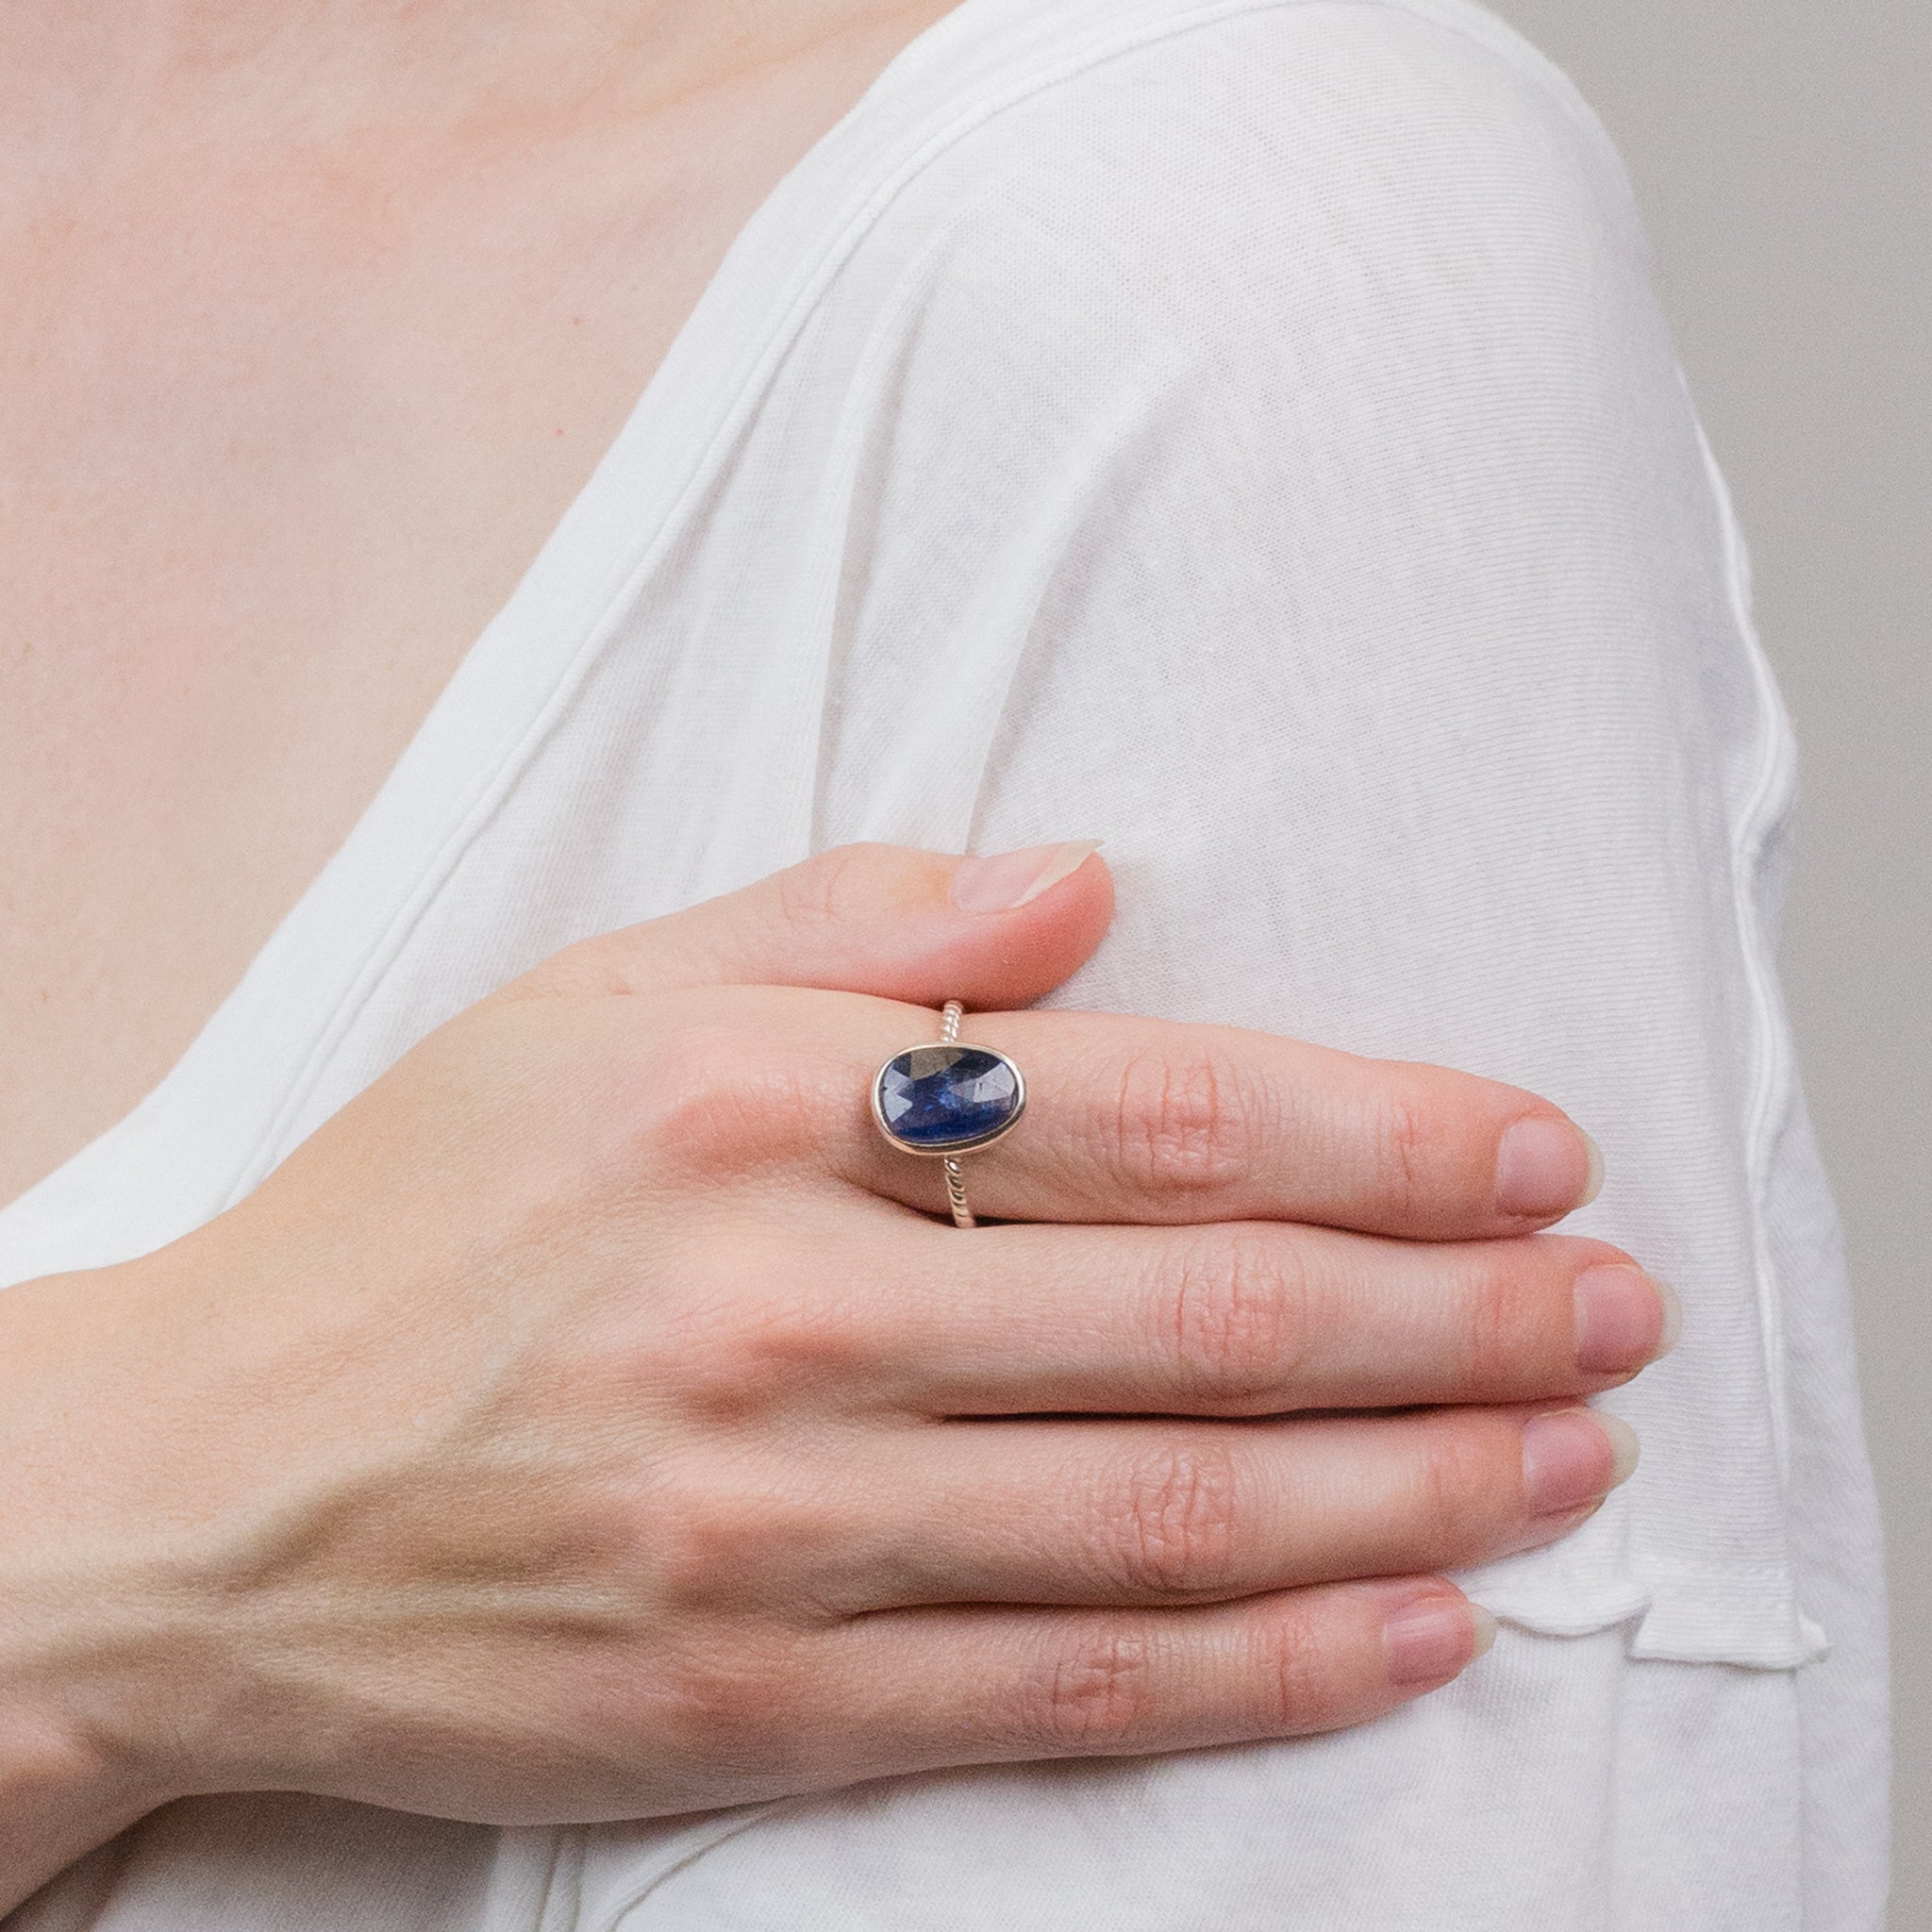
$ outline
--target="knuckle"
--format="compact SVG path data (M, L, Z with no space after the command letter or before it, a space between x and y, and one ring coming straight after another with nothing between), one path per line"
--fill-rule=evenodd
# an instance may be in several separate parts
M1293 1732L1317 1728L1331 1721L1340 1701L1337 1665L1315 1620L1302 1613L1274 1615L1257 1627L1253 1641L1255 1721L1265 1731Z
M740 1098L739 1075L746 1070L739 1043L726 1029L687 1024L674 1025L641 1042L631 1073L632 1106L628 1122L632 1134L655 1156L697 1150L709 1154L719 1141L737 1137Z
M1121 1066L1112 1120L1113 1158L1129 1182L1165 1190L1206 1191L1226 1185L1248 1170L1268 1126L1265 1094L1256 1077L1227 1054L1208 1048L1180 1060L1158 1050L1134 1055Z
M1467 1357L1464 1366L1470 1379L1477 1388L1508 1378L1526 1364L1526 1346L1535 1341L1526 1324L1524 1291L1524 1265L1528 1257L1513 1242L1472 1266L1462 1285Z
M1377 1111L1375 1135L1379 1166L1403 1203L1413 1206L1428 1205L1437 1191L1443 1130L1441 1113L1424 1091L1404 1081L1387 1091Z
M774 875L780 916L787 928L807 935L847 923L859 913L877 910L879 892L877 858L880 848L872 843L853 843L830 849Z
M806 1761L803 1741L812 1727L803 1674L789 1647L752 1631L734 1627L718 1641L686 1644L660 1657L650 1680L650 1729L678 1750L718 1766L756 1766L760 1774L781 1781Z
M1158 1291L1158 1340L1176 1364L1184 1386L1237 1402L1275 1397L1307 1354L1313 1289L1304 1257L1281 1237L1262 1227L1235 1224L1181 1241Z
M748 1554L758 1550L763 1513L708 1486L675 1487L661 1483L641 1510L638 1536L640 1558L657 1596L686 1607L712 1603L744 1581Z
M1515 1496L1521 1485L1500 1482L1490 1431L1456 1422L1429 1428L1419 1450L1405 1502L1406 1531L1418 1541L1409 1567L1427 1568L1467 1545L1472 1533L1495 1513L1499 1498Z
M659 1399L669 1399L687 1417L725 1429L766 1416L834 1383L844 1384L863 1369L867 1353L857 1309L849 1298L794 1288L752 1286L786 1281L786 1254L761 1257L757 1248L741 1247L733 1265L709 1281L691 1281L637 1377Z
M1114 1578L1135 1594L1158 1599L1191 1597L1223 1589L1234 1574L1241 1503L1240 1474L1225 1444L1176 1442L1143 1457L1129 1471L1111 1509L1103 1513L1104 1559Z
M739 1607L761 1598L765 1578L791 1574L797 1553L813 1539L810 1513L776 1486L727 1480L684 1480L661 1478L641 1506L634 1528L638 1562L657 1601L685 1609Z
M690 1022L645 1041L629 1085L627 1151L652 1173L687 1180L714 1181L734 1176L795 1154L816 1111L807 1073L795 1060L729 1024Z
M1149 1635L1142 1630L1116 1628L1076 1634L1053 1657L1034 1687L1021 1720L1025 1737L1045 1746L1095 1750L1128 1741L1145 1724L1151 1712L1155 1658Z

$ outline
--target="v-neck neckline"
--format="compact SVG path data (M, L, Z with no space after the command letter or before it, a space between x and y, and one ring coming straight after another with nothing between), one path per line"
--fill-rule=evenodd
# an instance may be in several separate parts
M476 637L341 845L293 904L171 1068L125 1114L0 1210L0 1285L36 1272L34 1250L98 1249L97 1258L49 1257L57 1267L90 1266L154 1244L116 1226L107 1200L114 1175L139 1171L164 1187L170 1168L200 1209L184 1217L190 1226L247 1193L278 1158L281 1132L465 849L508 791L601 651L631 587L651 570L765 371L820 291L840 235L861 214L867 177L906 75L931 67L932 43L954 40L985 0L964 0L904 44L840 119L782 175L735 237L622 425L501 608ZM225 1173L217 1198L209 1200L210 1162ZM234 1106L238 1080L254 1105Z
M161 1246L246 1195L281 1158L289 1127L452 871L561 715L624 615L634 590L659 563L782 356L858 241L920 169L988 117L1109 56L1189 27L1294 0L1133 0L1101 9L1091 0L962 0L900 48L852 106L777 182L733 241L615 438L503 606L475 640L340 848L291 908L174 1066L134 1108L0 1211L0 1286L44 1272L103 1265ZM1454 0L1398 0L1414 10L1460 9Z

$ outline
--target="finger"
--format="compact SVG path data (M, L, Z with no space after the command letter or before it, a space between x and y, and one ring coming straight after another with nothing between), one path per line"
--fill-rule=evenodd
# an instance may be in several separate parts
M1026 1078L1026 1110L1011 1133L963 1161L974 1211L992 1219L1177 1223L1264 1218L1314 1222L1413 1239L1474 1240L1521 1233L1553 1221L1593 1197L1601 1174L1593 1142L1554 1105L1522 1089L1427 1064L1374 1060L1256 1031L1095 1013L1036 1011L971 1015L961 1037L1009 1055ZM859 1002L798 1007L794 1038L814 1061L811 1114L835 1171L874 1191L931 1210L944 1206L940 1166L885 1141L870 1119L868 1093L883 1059L918 1042L931 1017Z
M1677 1319L1673 1292L1608 1243L1553 1234L1475 1243L1415 1243L1286 1223L1242 1222L1177 1228L1008 1224L981 1229L967 1249L956 1230L920 1222L865 1230L888 1281L944 1281L941 1296L875 1296L859 1309L867 1383L891 1405L929 1417L1060 1412L1262 1415L1306 1409L1519 1402L1593 1393L1625 1380L1674 1344Z
M896 1769L1046 1758L1141 1755L1313 1733L1358 1724L1448 1682L1490 1646L1494 1622L1441 1577L1330 1586L1211 1607L1111 1612L954 1608L891 1613L855 1621L828 1646L824 1688L840 1728L897 1758Z
M1621 1420L1574 1407L1526 1410L1481 1408L1246 1423L1108 1420L953 1423L909 1432L895 1447L888 1476L873 1470L847 1501L852 1529L788 1587L836 1611L965 1602L1151 1605L1224 1600L1349 1578L1464 1567L1542 1544L1568 1531L1636 1466L1635 1437Z
M506 993L638 993L701 985L770 985L841 990L931 1007L955 998L983 1007L1024 1007L1064 980L1095 951L1112 917L1111 879L1092 841L1074 841L967 859L877 843L836 848L731 894L572 946L506 990Z

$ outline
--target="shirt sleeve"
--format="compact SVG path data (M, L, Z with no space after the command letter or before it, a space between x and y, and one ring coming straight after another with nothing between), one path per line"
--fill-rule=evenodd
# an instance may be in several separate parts
M886 837L989 850L1060 837L1104 838L1121 908L1107 945L1054 1002L1235 1023L1522 1082L1564 1106L1605 1147L1608 1183L1574 1227L1621 1242L1679 1288L1688 1308L1680 1350L1609 1399L1644 1439L1640 1474L1583 1532L1477 1579L1499 1612L1557 1635L1632 1623L1636 1654L1787 1668L1818 1652L1792 1550L1791 1297L1807 1331L1847 1332L1829 1201L1807 1138L1772 963L1793 760L1783 711L1748 626L1741 554L1653 296L1624 175L1588 111L1527 50L1419 15L1368 7L1279 8L1224 18L1019 104L907 195L898 257L849 526L839 678L828 708L821 837ZM1807 1385L1844 1408L1843 1361ZM1833 1426L1857 1452L1856 1403Z

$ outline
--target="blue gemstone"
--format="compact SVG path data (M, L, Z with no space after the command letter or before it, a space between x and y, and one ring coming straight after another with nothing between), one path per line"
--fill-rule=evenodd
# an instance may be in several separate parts
M939 1044L915 1048L890 1060L877 1077L877 1105L881 1119L894 1139L934 1153L985 1141L1011 1124L1021 1109L1022 1091L1017 1070L1004 1056L978 1047Z

